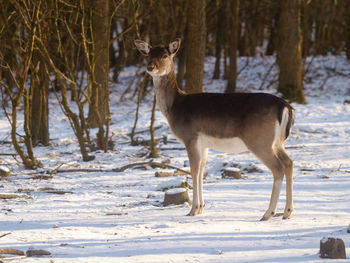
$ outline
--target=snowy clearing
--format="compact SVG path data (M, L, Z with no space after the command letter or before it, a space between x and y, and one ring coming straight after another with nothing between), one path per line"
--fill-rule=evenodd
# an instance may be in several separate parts
M343 56L329 56L314 58L304 82L308 105L293 105L296 110L296 119L292 134L286 143L287 151L294 161L294 211L290 220L283 220L278 216L267 222L258 222L268 206L273 180L269 170L250 153L231 155L210 151L207 166L208 176L204 181L204 195L206 206L203 215L192 217L184 216L191 210L188 205L162 207L164 193L158 187L170 184L171 180L192 182L188 176L174 177L155 177L155 172L160 168L130 169L121 172L91 172L57 173L51 178L35 177L40 171L28 171L11 156L1 156L0 165L10 169L12 176L0 179L0 193L26 194L29 198L0 199L0 248L11 248L26 251L30 249L42 249L52 252L50 257L17 259L10 262L115 262L322 262L326 260L319 257L320 240L324 237L336 237L344 240L348 259L350 255L350 234L346 232L350 222L350 105L343 102L350 99L350 62ZM95 152L96 160L86 163L82 161L77 142L66 118L61 112L56 100L52 97L50 105L50 125L51 147L35 147L35 153L46 169L54 169L63 163L62 168L91 168L108 170L141 160L148 147L130 145L128 136L134 120L135 101L130 99L120 102L119 97L128 86L136 71L135 67L125 68L120 77L120 83L112 84L111 102L112 120L111 130L115 144L114 150L107 153ZM168 137L169 144L160 143L161 158L153 161L161 162L169 159L172 166L182 168L188 165L187 156L183 147L171 134L164 117L157 111L156 126L162 126L156 132L156 138ZM265 73L275 61L274 57L261 58L250 58L249 66L242 71L238 78L238 89L244 91L258 91ZM212 80L214 58L207 58L206 67L205 91L223 92L225 85L224 80ZM6 141L10 140L9 124L1 110L0 115L0 153L14 153L14 149ZM152 95L141 106L138 130L149 129ZM225 179L220 175L223 167L240 167L243 174L241 180ZM274 93L278 69L273 67L262 88L264 92ZM283 187L277 212L283 212L285 200L285 191ZM239 58L238 67L244 67L247 58ZM148 132L137 135L142 139L149 139ZM343 262L347 260L332 260L332 262ZM272 82L272 87L266 88Z

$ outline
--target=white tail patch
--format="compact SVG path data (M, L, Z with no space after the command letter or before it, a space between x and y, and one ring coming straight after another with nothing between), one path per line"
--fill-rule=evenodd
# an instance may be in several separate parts
M284 143L286 135L286 129L289 119L289 111L287 107L286 106L283 110L282 115L282 119L280 124L279 121L276 121L275 127L275 131L273 143L273 148L274 152L280 148L284 148Z

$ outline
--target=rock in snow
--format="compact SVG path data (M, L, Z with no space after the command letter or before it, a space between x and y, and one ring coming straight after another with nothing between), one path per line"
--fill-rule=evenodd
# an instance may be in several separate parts
M182 204L186 202L191 203L191 201L190 201L187 189L183 188L175 188L173 189L167 190L165 193L163 205L166 206L173 204L178 205L178 204Z
M0 177L3 176L10 176L11 173L9 169L5 166L0 166Z
M230 168L226 168L223 170L222 177L225 178L241 179L241 170L238 168L232 167L228 167Z
M341 259L346 259L346 254L344 241L342 239L338 238L329 238L325 237L321 239L320 244L320 257L322 258Z

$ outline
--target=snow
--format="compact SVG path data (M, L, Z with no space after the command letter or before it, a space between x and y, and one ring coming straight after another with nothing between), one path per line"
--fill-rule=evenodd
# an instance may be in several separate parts
M10 169L8 167L4 166L0 166L0 171L5 173L9 173L10 171Z
M167 178L162 181L156 188L157 191L164 191L164 189L166 189L177 188L186 183L186 180L184 178L178 177L174 177L176 178Z
M12 176L0 179L0 193L26 193L30 198L0 200L0 248L29 249L43 249L51 252L52 256L40 258L28 258L13 262L48 262L49 258L56 262L219 262L324 262L319 257L320 240L325 236L344 239L347 255L350 255L350 235L346 232L350 221L350 105L343 102L350 99L350 63L343 55L309 58L305 61L309 68L304 82L307 105L293 105L296 111L295 125L286 145L286 150L294 161L294 211L290 220L286 220L276 217L266 223L259 221L268 206L273 180L269 170L250 153L233 155L210 151L207 166L208 176L204 181L204 195L206 206L202 215L193 217L185 216L191 208L187 205L163 207L164 192L159 189L160 185L174 184L174 180L188 181L192 185L190 177L155 178L155 169L149 167L129 169L122 172L84 172L58 173L47 179L32 179L40 172L24 170L23 165L11 156L1 156L0 165L10 169ZM35 154L47 170L52 170L63 164L62 169L87 168L108 170L142 160L148 150L143 146L131 146L128 134L134 121L135 101L130 92L120 101L121 94L125 91L137 71L137 67L128 67L122 72L118 83L112 83L111 99L112 123L111 130L115 148L107 153L95 152L95 160L87 163L82 161L77 142L66 118L61 112L56 100L52 96L50 106L50 127L51 145L47 147L35 147ZM278 69L274 67L275 57L249 58L249 65L238 75L238 91L260 91L275 93ZM156 130L156 138L168 137L168 144L160 143L161 157L153 161L161 162L169 159L172 165L178 167L189 166L185 149L171 134L164 117L157 110L155 126L162 126ZM211 57L206 60L205 91L223 92L226 81L211 79L215 60ZM4 113L0 110L0 141L1 153L15 153L11 144L1 142L10 140L10 129ZM149 125L153 95L151 93L141 105L138 130L148 129ZM226 167L239 167L245 175L244 180L229 180L221 177L221 171ZM283 212L285 200L285 187L281 193L278 212ZM239 58L238 71L245 66L248 58ZM147 132L136 135L141 141L150 137ZM22 134L23 119L19 119L18 133ZM265 74L271 67L271 74L263 81ZM252 171L247 172L241 167L253 167Z
M227 171L234 172L240 172L240 169L235 167L229 167L224 169Z
M183 188L174 188L170 189L164 192L169 195L174 195L182 193L187 191L187 189Z
M321 239L321 243L324 243L322 244L326 243L329 239L329 237L324 237Z

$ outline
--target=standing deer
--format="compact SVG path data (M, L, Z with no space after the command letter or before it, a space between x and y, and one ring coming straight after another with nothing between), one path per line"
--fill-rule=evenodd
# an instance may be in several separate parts
M233 93L229 94L217 93L208 93L186 94L178 88L174 68L173 58L179 49L181 40L177 39L166 46L161 45L154 47L143 41L135 39L135 44L140 53L148 57L147 72L152 76L154 85L157 103L162 113L166 118L174 135L185 145L188 155L193 183L193 196L192 207L188 215L195 215L203 213L204 201L202 193L203 183L203 174L207 160L208 148L229 153L236 153L243 152L248 150L254 154L271 170L274 180L269 206L261 220L268 220L276 214L276 210L284 175L286 175L286 205L283 215L284 219L290 218L293 208L292 192L293 178L293 162L285 151L284 144L290 132L294 119L294 110L287 102L273 95L261 93Z

